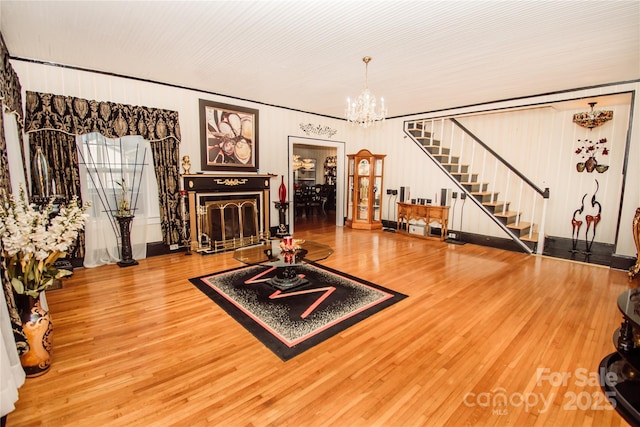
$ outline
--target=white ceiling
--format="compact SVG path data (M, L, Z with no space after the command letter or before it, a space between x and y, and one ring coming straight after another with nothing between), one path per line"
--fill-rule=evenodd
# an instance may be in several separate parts
M343 117L347 96L356 97L364 86L364 55L374 58L369 66L369 87L376 96L384 95L390 117L615 82L640 79L640 1L334 1L22 1L0 0L0 29L12 57L59 64L140 78L333 117Z

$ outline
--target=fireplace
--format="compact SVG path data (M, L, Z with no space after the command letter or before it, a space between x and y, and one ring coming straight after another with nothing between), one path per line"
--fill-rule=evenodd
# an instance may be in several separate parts
M183 176L183 184L188 197L188 239L191 249L204 254L222 252L257 243L269 238L270 219L269 214L270 184L271 175L225 175L198 174Z

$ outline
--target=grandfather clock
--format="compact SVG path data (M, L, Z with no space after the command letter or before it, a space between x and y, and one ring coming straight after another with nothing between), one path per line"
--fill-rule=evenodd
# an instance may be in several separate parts
M364 149L355 154L348 155L348 163L347 216L346 225L352 228L370 230L382 228L382 216L383 173L384 159L387 155L373 154L368 150Z

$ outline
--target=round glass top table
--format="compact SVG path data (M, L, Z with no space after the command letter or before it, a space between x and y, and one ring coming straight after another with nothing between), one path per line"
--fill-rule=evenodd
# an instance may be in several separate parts
M276 276L268 280L267 283L276 288L282 290L286 290L307 284L308 280L298 275L295 268L307 262L314 262L327 258L333 253L333 249L326 245L316 242L307 240L297 244L299 248L293 251L286 251L282 250L280 244L281 240L269 240L262 244L239 248L234 251L234 259L249 265L263 264L271 266L277 269Z

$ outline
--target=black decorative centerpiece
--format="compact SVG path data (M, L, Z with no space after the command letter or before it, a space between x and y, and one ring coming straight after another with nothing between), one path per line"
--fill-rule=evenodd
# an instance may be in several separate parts
M279 261L279 269L277 275L267 282L277 289L285 290L300 286L308 283L307 279L297 273L296 267L302 264L307 251L300 246L306 241L299 239L295 239L291 236L284 236L279 245L280 250Z
M133 257L130 231L132 222L134 217L133 215L115 215L119 225L121 242L121 260L116 263L121 267L125 267L139 264Z

